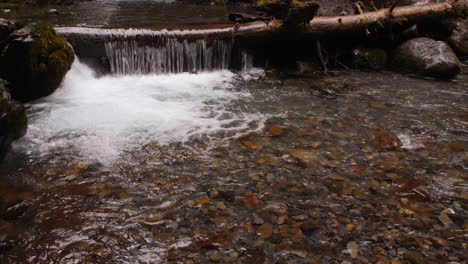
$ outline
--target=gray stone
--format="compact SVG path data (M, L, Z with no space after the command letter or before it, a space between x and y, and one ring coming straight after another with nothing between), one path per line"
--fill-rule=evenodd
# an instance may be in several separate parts
M450 79L457 75L460 71L460 62L455 54L448 44L442 41L438 41L423 37L409 40L398 46L392 55L392 66L395 70L408 73L444 79Z
M459 19L454 21L455 26L449 39L449 42L454 50L458 53L458 55L464 56L468 56L468 19Z

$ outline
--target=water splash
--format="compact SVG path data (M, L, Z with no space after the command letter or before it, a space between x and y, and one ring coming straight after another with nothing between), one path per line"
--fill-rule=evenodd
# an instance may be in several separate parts
M16 143L15 147L33 156L41 154L45 156L55 152L64 155L77 155L90 161L111 162L117 159L122 153L140 149L146 144L153 142L164 144L172 142L184 142L195 136L208 135L224 131L232 131L246 129L249 123L257 117L253 114L242 113L233 106L237 100L249 98L249 93L242 91L235 91L231 88L237 78L234 73L227 71L195 74L143 75L109 76L97 78L92 70L77 60L68 74L62 86L52 95L32 103L29 108L30 122L28 134Z
M157 74L190 72L191 73L228 69L231 61L232 47L232 41L226 40L217 40L210 43L205 39L201 39L193 41L184 40L180 40L173 38L160 38L158 42L151 45L143 44L135 40L130 40L112 41L105 43L105 48L110 64L112 73L117 74L136 74L157 73Z

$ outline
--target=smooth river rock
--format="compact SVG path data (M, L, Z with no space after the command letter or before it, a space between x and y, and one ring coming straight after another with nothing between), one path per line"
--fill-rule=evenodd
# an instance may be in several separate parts
M460 71L460 61L448 44L444 42L422 37L409 40L397 47L392 56L392 67L396 70L401 72L444 79L449 79L455 77Z

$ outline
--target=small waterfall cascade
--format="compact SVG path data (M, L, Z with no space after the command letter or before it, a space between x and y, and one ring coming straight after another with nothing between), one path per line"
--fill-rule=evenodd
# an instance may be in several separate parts
M251 54L239 46L233 32L232 27L224 27L216 29L178 29L170 30L162 29L158 30L148 29L111 29L76 27L57 27L56 31L65 37L73 46L77 55L85 61L94 60L97 64L102 66L112 74L117 75L128 75L155 74L208 72L226 69L248 70L253 67L253 58ZM252 27L247 27L241 30L247 30Z
M122 40L106 41L105 46L106 54L110 64L111 72L118 75L131 74L146 74L151 73L160 74L189 72L190 73L228 69L231 64L231 60L233 45L232 40L226 39L215 40L199 39L193 40L165 37L158 40L157 42L145 43L134 39L130 40Z

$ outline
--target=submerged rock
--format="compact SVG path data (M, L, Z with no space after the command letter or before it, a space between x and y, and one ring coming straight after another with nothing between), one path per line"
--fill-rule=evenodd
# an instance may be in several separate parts
M468 56L468 19L459 19L454 21L455 26L449 39L449 41L452 47L459 55L464 56Z
M0 85L0 161L3 159L11 147L12 141L17 139L21 137L26 133L28 120L25 110L23 105L14 101L12 101L8 90L4 87L3 80L1 80Z
M394 51L392 59L392 65L396 70L407 73L412 73L420 75L446 79L454 78L460 71L460 62L455 54L448 44L442 41L438 41L423 37L410 40L403 43Z
M34 24L13 32L11 36L12 40L4 49L0 58L0 65L1 73L6 80L12 83L12 87L11 91L13 98L23 101L30 101L51 94L58 88L67 72L71 67L74 60L74 53L72 48L63 37L57 35L51 24L44 23L39 24Z

